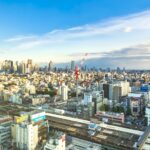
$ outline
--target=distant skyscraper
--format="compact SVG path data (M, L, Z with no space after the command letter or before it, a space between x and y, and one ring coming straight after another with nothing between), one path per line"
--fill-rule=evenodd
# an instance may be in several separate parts
M13 65L14 72L18 72L18 61L16 61Z
M9 60L5 60L4 65L4 67L3 67L5 71L5 72L10 73L14 72L13 71L13 61Z
M8 61L9 65L9 72L12 73L14 72L13 61L10 60Z
M110 72L111 70L109 66L107 69L107 72Z
M33 64L31 63L33 63L32 60L33 59L28 59L27 62L26 73L31 73L33 69Z
M124 73L126 70L124 66L123 69Z
M2 61L1 63L0 61L0 70L2 70L3 66L2 68L3 64Z
M26 72L26 66L24 62L21 62L20 67L20 73L25 74Z
M118 74L121 70L118 66L117 69Z
M27 61L27 65L28 64L32 65L32 59L28 59Z
M75 68L75 61L71 61L71 70L74 70Z
M52 71L53 67L53 62L51 60L48 65L48 71Z
M38 64L35 64L34 67L34 71L39 71L39 68Z

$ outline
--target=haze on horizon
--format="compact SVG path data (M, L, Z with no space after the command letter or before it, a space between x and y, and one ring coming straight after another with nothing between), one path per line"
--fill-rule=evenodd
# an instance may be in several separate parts
M0 0L0 60L8 59L21 61L30 58L39 63L44 62L48 62L51 60L55 63L64 63L69 62L72 60L79 61L84 57L85 53L88 53L85 63L92 66L111 67L125 67L131 69L149 69L150 57L150 0L134 1L127 0L122 2L118 0L114 1L115 0L75 0L77 1L69 0L57 0L53 1L45 0L21 0L23 1L15 0L14 1L8 0Z

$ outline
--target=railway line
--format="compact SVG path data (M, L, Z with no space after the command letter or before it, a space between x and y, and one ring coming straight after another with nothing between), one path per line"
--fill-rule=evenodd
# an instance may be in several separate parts
M124 132L125 129L121 127L118 127L122 129L117 130L117 127L112 126L112 127L107 126L103 125L104 126L98 125L101 126L101 130L102 131L97 131L95 135L93 136L89 136L88 131L88 125L90 122L91 121L83 120L82 122L82 119L74 118L63 116L52 114L47 115L46 113L49 124L49 126L52 128L66 132L69 135L93 142L107 146L117 149L122 150L126 150L126 149L130 150L134 150L135 149L135 145L141 135L142 135L143 131L135 132L135 130L132 131L132 129L128 130L128 132ZM57 117L58 116L60 117Z

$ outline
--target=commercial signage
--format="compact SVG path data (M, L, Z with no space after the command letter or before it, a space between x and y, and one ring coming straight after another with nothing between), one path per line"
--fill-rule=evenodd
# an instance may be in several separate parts
M42 113L38 113L31 116L31 120L35 122L42 121L40 120L45 120L46 118L45 112L40 112Z
M15 116L16 123L20 123L28 119L28 115L22 115L24 116L16 117Z

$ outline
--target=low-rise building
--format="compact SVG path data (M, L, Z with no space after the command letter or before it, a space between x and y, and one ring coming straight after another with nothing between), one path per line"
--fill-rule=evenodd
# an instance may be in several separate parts
M60 132L56 132L52 138L51 136L49 140L44 147L44 150L65 150L66 148L66 135L64 133Z
M124 113L118 113L110 112L106 112L100 111L102 112L99 112L95 115L97 116L99 120L106 122L113 121L113 122L117 122L124 123L125 120Z

